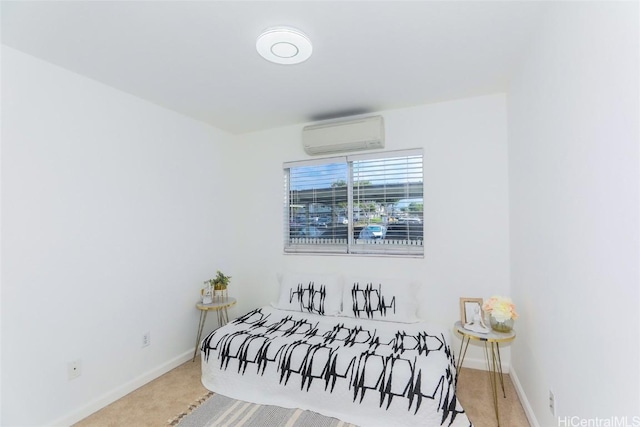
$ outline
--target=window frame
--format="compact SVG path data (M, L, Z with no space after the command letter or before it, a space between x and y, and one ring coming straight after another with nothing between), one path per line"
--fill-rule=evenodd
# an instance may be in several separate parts
M354 235L355 230L353 217L355 204L354 195L354 162L363 161L383 161L398 158L420 157L420 164L419 169L422 187L421 192L423 207L421 223L424 224L424 160L423 149L409 149L404 150L357 154L310 159L283 163L284 186L283 239L283 252L288 255L319 255L373 256L410 257L424 258L424 226L422 226L422 234L419 239L396 240L394 244L383 239L372 240L356 239ZM346 168L347 216L348 220L347 229L347 236L345 241L324 242L320 244L312 238L302 239L292 239L290 224L291 215L290 186L290 172L292 168L324 165L338 163L346 163ZM403 173L409 173L411 169L405 169ZM408 185L410 181L408 179L404 182ZM398 244L405 240L407 244Z

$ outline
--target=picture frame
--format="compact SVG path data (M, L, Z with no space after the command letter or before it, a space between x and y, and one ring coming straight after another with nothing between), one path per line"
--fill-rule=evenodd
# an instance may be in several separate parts
M482 320L484 317L484 312L482 308L483 304L483 298L474 298L460 297L460 315L462 326L472 321L477 309L479 308L480 315Z

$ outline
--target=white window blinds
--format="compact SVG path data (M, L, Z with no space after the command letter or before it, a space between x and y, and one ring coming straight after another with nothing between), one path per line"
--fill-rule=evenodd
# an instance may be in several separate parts
M303 253L341 253L362 254L423 255L423 162L421 149L408 151L359 155L284 164L285 201L284 252Z

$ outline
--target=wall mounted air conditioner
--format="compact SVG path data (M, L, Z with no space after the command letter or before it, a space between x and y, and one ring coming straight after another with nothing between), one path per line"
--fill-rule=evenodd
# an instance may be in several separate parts
M337 121L303 127L302 138L304 149L309 155L315 155L353 151L384 148L384 122L382 116L373 116L353 120Z

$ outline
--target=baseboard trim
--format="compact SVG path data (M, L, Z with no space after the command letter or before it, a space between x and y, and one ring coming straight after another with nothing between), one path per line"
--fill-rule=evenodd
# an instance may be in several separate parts
M517 375L515 369L511 368L510 376L515 388L517 394L524 410L526 416L528 420L531 427L540 427L540 426L535 415Z
M91 401L82 407L46 425L55 426L70 426L78 422L146 384L177 367L193 358L193 351L189 350L184 353L165 363L153 369L101 396Z

